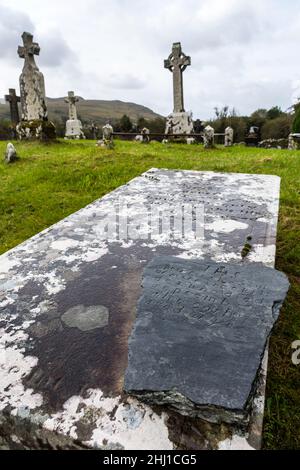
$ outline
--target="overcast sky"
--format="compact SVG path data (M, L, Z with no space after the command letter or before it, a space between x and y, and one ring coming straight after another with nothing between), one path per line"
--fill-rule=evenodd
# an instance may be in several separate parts
M269 108L276 104L286 110L300 93L300 0L104 0L52 0L48 2L40 0L0 0L0 95L4 95L9 88L18 88L18 78L24 62L17 56L17 47L21 42L21 35L24 30L32 32L41 49L37 62L45 76L47 96L54 97L65 96L68 90L74 90L76 94L88 99L116 99L143 104L164 115L172 111L172 74L163 68L163 60L168 57L173 42L181 41L183 50L192 60L192 64L184 73L185 109L193 111L195 118L207 119L212 116L214 107L228 105L237 109L240 114L248 114L260 107Z

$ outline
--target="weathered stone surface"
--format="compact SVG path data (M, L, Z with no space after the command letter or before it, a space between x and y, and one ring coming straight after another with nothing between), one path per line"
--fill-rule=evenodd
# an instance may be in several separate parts
M9 103L10 107L11 121L13 126L16 126L19 122L20 121L18 104L20 101L20 97L16 95L16 90L14 89L9 89L9 94L5 96L5 101Z
M123 394L124 375L127 366L128 340L135 318L136 305L140 295L143 268L156 256L171 255L187 259L200 258L223 262L249 263L260 262L267 266L274 267L280 179L275 176L214 173L210 172L174 171L152 169L22 244L0 257L0 393L0 437L12 447L13 436L18 437L20 448L58 445L76 447L143 449L171 449L176 446L187 448L217 448L219 442L238 432L233 426L208 426L204 422L176 416L165 409L160 413L136 399ZM146 221L151 205L168 210L188 203L198 208L204 205L204 239L187 232L185 238L174 236L170 233L157 233L151 238L133 238L107 239L103 234L103 221L119 207L121 220L127 214L121 207L128 202L129 224L131 228ZM104 306L109 312L108 325L100 327L98 322L89 325L98 327L83 331L79 327L83 319L94 315L94 308ZM257 426L257 418L262 418L265 377L266 373L263 369L253 419L259 448L261 426ZM252 237L250 251L244 259L241 254L248 236ZM253 434L250 426L241 438L246 443Z
M57 137L54 124L48 121L48 114L46 100L44 77L40 71L35 61L34 55L39 55L40 49L39 45L33 41L33 35L24 31L22 36L24 47L19 46L18 51L19 57L25 59L23 70L20 76L20 85L21 107L22 112L21 121L16 127L16 134L19 139L32 140L38 139L46 141L53 140Z
M8 142L4 158L6 163L11 163L17 160L18 159L17 152L13 144Z
M183 112L181 113L173 113L168 116L166 121L166 125L165 134L168 135L185 134L189 134L193 133L193 127L192 112Z
M129 361L125 381L125 390L152 404L169 404L183 414L201 417L212 421L239 422L248 416L250 399L255 390L255 381L261 364L267 340L287 292L289 284L285 275L271 268L267 268L255 263L246 265L182 260L172 257L157 257L144 269L143 294L139 302L136 322L129 343Z
M46 121L37 120L32 121L21 121L16 127L16 131L17 135L20 140L40 140L45 142L54 140L56 137L56 132L55 125L50 121L44 120Z

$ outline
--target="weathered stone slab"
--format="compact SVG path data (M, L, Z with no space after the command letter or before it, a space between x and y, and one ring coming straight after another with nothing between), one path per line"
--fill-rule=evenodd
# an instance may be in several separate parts
M197 416L213 422L243 422L248 418L255 389L255 382L262 361L267 340L278 315L290 283L284 274L256 263L250 264L233 264L194 260L190 261L172 257L157 257L144 269L143 294L139 302L136 322L129 343L129 361L125 381L125 389L150 404L170 405L184 415Z
M135 319L136 307L140 295L143 269L156 256L170 255L188 259L198 258L243 263L260 262L267 266L274 267L280 179L275 176L232 174L204 172L158 170L153 169L44 231L0 257L0 436L10 447L37 448L41 446L84 447L140 449L170 449L176 447L217 448L222 441L237 433L231 426L224 431L224 427L209 429L198 420L188 423L181 417L164 410L160 413L123 392L124 376L127 367L128 339ZM204 207L204 238L194 236L193 231L185 233L185 238L174 236L169 232L155 233L150 237L106 238L103 234L103 221L120 206L119 219L124 218L122 205L128 203L127 213L132 234L139 221L142 233L148 223L148 210L153 205L161 209L166 206L168 210L190 203L195 209ZM257 414L263 414L263 387L266 375L263 371L257 402ZM241 254L249 235L251 248L244 259Z

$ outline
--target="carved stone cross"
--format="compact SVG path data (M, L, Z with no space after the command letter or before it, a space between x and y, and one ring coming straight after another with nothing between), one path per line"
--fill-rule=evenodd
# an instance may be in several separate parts
M5 96L5 101L9 103L10 107L11 121L13 125L17 125L18 124L20 120L19 115L18 103L20 102L20 97L16 95L16 90L14 89L9 89L9 94Z
M174 113L184 112L183 85L183 79L182 74L187 66L191 65L191 57L187 56L182 52L181 43L177 42L178 43L173 43L172 52L168 58L168 59L164 61L164 67L170 70L173 74L173 82L174 104Z
M66 99L65 97L65 102L69 104L69 119L72 120L77 120L77 117L76 102L80 101L79 100L79 98L75 96L73 91L69 91L68 93L68 97Z
M31 33L25 32L22 35L23 43L24 45L18 47L18 53L19 57L25 59L24 67L29 66L31 66L35 68L38 68L35 62L34 55L39 55L40 51L40 47L38 43L33 42L33 36Z

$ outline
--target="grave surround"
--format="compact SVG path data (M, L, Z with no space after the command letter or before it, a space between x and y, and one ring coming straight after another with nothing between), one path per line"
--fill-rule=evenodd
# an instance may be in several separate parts
M280 180L277 176L234 174L152 169L30 239L0 257L0 381L3 386L0 391L0 441L3 448L39 448L43 447L120 449L229 448L260 448L267 356L266 351L258 380L250 423L247 429L242 433L232 425L222 427L195 419L192 425L183 417L166 409L153 408L124 393L124 377L127 365L128 341L135 318L137 301L140 297L143 268L156 256L169 255L187 259L208 259L218 262L241 263L241 254L247 237L251 236L251 250L242 263L259 263L274 268ZM146 207L156 203L160 208L165 204L191 204L197 207L204 206L205 239L172 239L162 234L150 240L145 239L108 241L99 236L104 219L120 201L129 203L130 214L143 221Z

